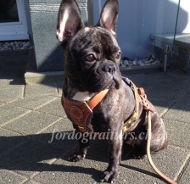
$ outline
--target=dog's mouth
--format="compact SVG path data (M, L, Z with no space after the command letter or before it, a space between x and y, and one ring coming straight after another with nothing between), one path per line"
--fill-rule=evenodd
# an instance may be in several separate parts
M122 79L121 74L118 69L113 72L108 72L101 69L103 68L98 68L92 75L92 72L88 78L86 75L85 79L86 81L85 83L87 84L85 88L86 88L87 91L92 92L98 92L105 89L109 89L113 88L118 89L120 88L120 86Z
M121 88L120 87L121 82L122 80L120 72L118 75L118 72L116 76L115 74L113 77L113 79L115 83L115 88L117 89Z

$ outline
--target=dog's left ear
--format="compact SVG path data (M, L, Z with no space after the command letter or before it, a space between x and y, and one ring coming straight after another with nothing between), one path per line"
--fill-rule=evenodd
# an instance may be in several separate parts
M58 14L58 19L56 36L59 41L63 43L67 43L67 41L71 38L81 29L85 27L84 24L80 10L76 1L77 0L62 0Z
M118 0L107 0L105 4L101 13L99 22L98 22L97 26L100 26L105 28L109 31L115 36L116 36L116 25L118 17L119 9L119 4Z

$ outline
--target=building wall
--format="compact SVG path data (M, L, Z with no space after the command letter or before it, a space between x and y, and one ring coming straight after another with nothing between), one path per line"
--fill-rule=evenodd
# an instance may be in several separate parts
M64 70L63 65L63 53L62 48L59 41L56 38L56 32L57 20L58 12L61 0L29 0L29 4L30 16L29 14L30 19L29 22L31 22L31 29L34 46L36 62L37 70L39 72L56 71L60 71ZM77 0L80 9L83 16L84 21L87 22L88 17L87 8L87 0Z
M123 55L130 58L141 58L149 56L153 52L153 48L152 48L150 39L150 35L171 33L174 34L175 30L176 20L178 5L179 0L123 0L119 0L120 4L120 12L117 27L117 38L120 45L122 49ZM190 0L181 0L181 5L179 10L179 14L177 30L178 33L190 33L190 21L189 17L190 7ZM93 18L94 23L97 23L99 16L99 7L98 0L93 0L93 12L94 20ZM106 0L100 0L102 7L105 1Z

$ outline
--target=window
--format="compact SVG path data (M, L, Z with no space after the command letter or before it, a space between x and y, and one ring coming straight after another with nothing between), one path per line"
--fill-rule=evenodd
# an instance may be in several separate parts
M25 6L25 1L23 0L0 0L0 41L11 40L24 40L29 39L27 24Z

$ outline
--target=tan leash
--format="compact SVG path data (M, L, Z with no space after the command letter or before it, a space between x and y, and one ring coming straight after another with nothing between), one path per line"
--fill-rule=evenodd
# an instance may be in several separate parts
M157 174L167 182L170 184L176 184L178 183L169 178L160 171L155 165L151 157L150 150L151 133L151 111L147 110L148 122L148 131L147 129L148 133L147 146L146 148L148 159L149 162L152 167Z
M137 96L139 95L141 99L141 103L142 103L144 109L146 110L148 119L148 125L147 130L148 136L146 150L148 158L148 160L150 164L156 173L164 180L170 184L176 184L178 183L174 181L169 178L158 169L155 165L151 157L150 151L151 133L151 113L155 113L154 108L153 110L150 106L149 100L148 102L147 96L143 88L137 88L134 83L131 82L132 88L134 92L135 96L136 104L137 108L134 111L132 115L129 120L127 120L124 124L124 132L128 130L128 129L131 125L138 117L138 107L139 101Z
M151 118L151 112L154 113L154 109L151 108L148 99L147 101L147 97L143 88L138 88L138 92L141 98L144 109L147 111L148 123L147 131L148 135L146 151L147 152L148 160L150 164L156 173L163 179L170 184L176 184L178 183L169 178L158 169L155 165L152 159L150 152L151 133L151 123L152 125Z

